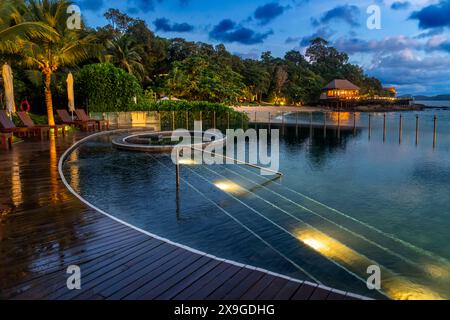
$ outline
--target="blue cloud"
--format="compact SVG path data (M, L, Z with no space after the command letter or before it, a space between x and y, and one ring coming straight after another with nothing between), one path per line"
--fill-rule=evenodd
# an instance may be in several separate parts
M83 12L83 10L94 11L94 12L98 11L104 7L104 0L76 0L75 3L76 4L77 4Z
M209 34L210 38L215 40L220 41L227 43L235 42L246 45L251 45L261 43L270 35L274 32L270 31L261 33L256 32L248 28L238 25L233 21L229 19L225 19L215 26Z
M427 6L423 8L419 11L416 11L411 14L410 19L419 20L419 28L424 29L438 28L445 27L450 25L450 0L444 0L437 4Z
M401 2L403 1L397 1L393 3L392 2L391 9L396 10L405 10L410 8L411 4L411 3L407 1Z
M360 10L357 6L345 4L345 5L338 6L326 12L320 19L320 23L324 24L333 21L342 21L347 23L351 26L356 27L360 25L359 21ZM315 23L317 24L317 20Z
M128 10L132 13L141 12L147 13L151 11L154 11L155 7L155 4L153 0L128 0L127 2L129 6Z
M286 7L282 6L276 2L272 2L274 3L269 3L265 5L258 7L254 13L254 18L259 21L261 25L265 25L284 13L284 11L288 9L290 7L286 6Z
M305 47L310 45L312 40L313 40L319 37L328 40L335 34L335 32L325 26L320 28L314 33L312 35L306 36L300 39L300 46Z
M166 18L161 18L157 19L153 22L156 28L156 31L171 32L178 32L180 33L185 32L189 32L194 30L194 26L191 25L187 23L175 23L171 24L169 20Z

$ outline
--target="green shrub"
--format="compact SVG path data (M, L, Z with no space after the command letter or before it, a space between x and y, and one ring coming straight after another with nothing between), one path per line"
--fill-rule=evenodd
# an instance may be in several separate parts
M188 111L194 113L204 112L205 116L210 113L216 112L217 117L223 116L229 112L231 118L241 116L239 112L236 111L232 108L224 104L220 103L215 103L200 101L170 101L150 102L144 101L137 104L130 105L130 109L127 111L158 111L162 112L167 111L173 111L177 112ZM244 119L247 119L247 116L245 115Z
M84 66L81 71L77 73L75 82L76 86L75 91L78 97L75 101L83 101L88 108L90 112L110 112L125 111L129 110L134 103L134 98L140 98L142 94L142 89L137 79L123 70L115 67L109 63L98 63Z

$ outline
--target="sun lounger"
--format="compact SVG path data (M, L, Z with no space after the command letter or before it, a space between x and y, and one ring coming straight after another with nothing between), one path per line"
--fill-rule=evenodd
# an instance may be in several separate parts
M42 130L38 128L19 127L15 126L14 122L9 118L5 110L0 110L0 132L3 133L7 133L16 134L19 136L28 136L32 135L41 134L41 139L42 137Z
M13 135L12 133L0 132L0 140L2 144L2 146L6 149L10 148L12 147L12 143Z
M60 128L62 131L63 136L65 136L66 130L66 125L59 125L57 124L53 126L47 125L36 125L32 119L27 112L21 111L22 112L17 112L17 114L19 118L24 125L29 128L38 128L48 133L50 129L54 129L54 133L56 137Z
M93 122L97 124L99 129L100 130L101 130L105 127L108 131L109 129L109 121L105 120L99 120L91 119L86 113L84 109L76 109L75 112L79 120L89 122Z
M91 130L89 129L95 130L96 123L83 121L75 119L74 121L66 109L60 109L56 111L63 124L76 126L83 130L87 131Z

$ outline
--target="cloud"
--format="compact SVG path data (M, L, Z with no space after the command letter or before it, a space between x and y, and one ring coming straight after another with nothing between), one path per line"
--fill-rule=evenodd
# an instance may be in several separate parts
M128 11L132 13L142 12L147 13L155 10L155 4L153 0L127 0L128 7Z
M320 23L323 24L329 23L333 21L339 21L344 22L348 24L353 27L356 27L360 25L359 21L360 10L357 6L345 4L345 5L338 6L324 13L324 14L320 19ZM319 21L313 19L313 25L318 23Z
M418 11L413 12L410 16L410 19L419 21L419 28L424 29L428 29L446 27L450 25L450 0L443 0L436 4L430 5L425 7Z
M319 37L324 39L327 40L335 34L335 32L329 28L327 27L321 27L314 33L308 36L302 37L300 40L300 46L304 47L309 46L312 40Z
M235 42L247 45L251 45L261 43L269 36L274 32L270 31L264 33L260 33L245 27L238 25L233 21L229 19L225 19L215 26L209 34L210 38L215 40L220 41L227 43Z
M391 6L391 9L396 10L406 10L410 8L411 7L411 3L407 1L401 2L403 1L395 1L397 2L393 2Z
M259 21L261 25L266 25L273 20L284 13L285 11L286 10L290 8L289 6L282 6L276 2L272 2L274 3L269 3L265 5L258 7L254 13L254 18Z
M413 51L408 49L382 56L376 59L368 70L369 75L379 78L383 83L398 86L403 93L414 92L427 92L431 94L444 90L448 87L450 75L450 57L437 55L422 57Z
M127 7L126 11L129 13L136 14L142 12L147 13L155 10L155 0L126 0L125 2ZM75 0L75 3L79 5L82 10L86 10L90 11L97 12L103 9L108 5L110 6L114 4L112 4L103 0ZM181 5L189 0L179 0ZM159 2L163 2L165 0L156 0Z
M431 29L427 31L421 33L415 36L415 38L419 39L426 38L438 35L440 35L445 32L444 28L434 28L436 29Z
M104 0L76 0L75 3L79 6L82 11L84 10L97 12L97 11L101 10L104 6Z
M334 45L338 50L343 51L349 54L360 53L372 53L376 54L394 52L407 49L424 49L424 44L417 40L401 35L399 36L387 37L383 39L379 40L369 40L352 37L352 38L341 37L335 41Z
M175 23L171 24L170 20L166 18L160 18L158 19L157 19L153 22L157 31L170 32L178 32L180 33L193 31L195 27L187 23Z
M250 52L244 53L239 52L235 52L233 53L243 59L249 59L256 60L260 57L260 53L255 51Z
M296 43L300 42L303 38L304 37L288 37L285 41L286 44Z

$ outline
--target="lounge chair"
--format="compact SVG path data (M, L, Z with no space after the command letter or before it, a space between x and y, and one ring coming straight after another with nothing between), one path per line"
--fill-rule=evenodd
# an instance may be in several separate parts
M8 116L5 110L0 110L0 132L3 133L9 133L16 134L19 136L30 136L32 133L33 135L40 134L41 138L43 138L43 132L45 131L38 128L18 127L16 127L14 123Z
M88 122L77 120L73 120L71 116L69 114L67 110L63 109L58 109L60 110L56 110L58 115L61 120L63 124L76 126L85 131L89 131L90 129L95 130L95 126L96 124L92 122Z
M105 120L99 120L91 119L86 113L84 109L76 109L75 112L79 120L87 122L93 122L97 124L100 131L101 129L102 131L103 127L106 127L107 130L109 130L109 121Z
M12 133L0 132L0 140L2 144L2 146L6 149L10 148L12 147L12 143L13 135Z
M48 133L49 133L50 129L54 129L54 133L56 137L60 128L62 131L63 136L65 136L66 130L66 125L59 125L57 124L53 126L47 125L36 125L32 119L27 112L21 111L22 112L17 112L17 114L21 121L26 127L31 128L38 128Z

